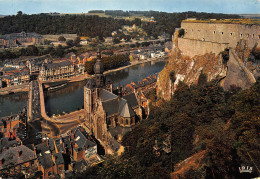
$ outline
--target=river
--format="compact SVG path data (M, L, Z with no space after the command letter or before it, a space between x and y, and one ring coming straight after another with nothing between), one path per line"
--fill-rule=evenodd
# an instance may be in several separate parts
M8 95L1 96L0 94L0 117L9 116L12 112L12 114L16 114L23 109L26 104L27 104L28 94L28 93L24 92L26 93L20 93Z
M45 93L45 101L46 111L49 116L55 114L59 114L63 112L69 113L70 112L83 108L83 104L84 100L83 88L87 81L82 81L80 82L70 83L65 87L56 91L49 92ZM166 61L160 61L158 62L149 62L137 65L121 70L107 74L106 76L110 78L115 87L120 83L121 86L133 82L139 81L148 76L161 71L164 67ZM17 113L26 105L27 95L26 93L19 93L21 94L16 94L5 96L0 97L0 117L10 115L10 113Z

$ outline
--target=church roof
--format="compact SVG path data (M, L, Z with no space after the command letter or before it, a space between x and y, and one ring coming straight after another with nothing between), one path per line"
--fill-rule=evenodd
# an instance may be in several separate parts
M104 101L105 101L117 98L118 97L114 94L104 89L103 88L100 92L99 96L103 102Z
M107 115L108 116L118 114L123 117L133 117L135 114L133 110L129 105L127 100L119 97L113 94L116 98L114 98L107 100L103 100L102 103L103 108Z
M129 118L135 116L135 114L132 108L130 107L129 107L128 103L125 103L125 104L122 109L120 113L120 116Z
M106 101L103 101L102 104L103 108L107 115L108 116L113 115L118 113L119 112L118 108L119 110L119 105L118 98L110 100Z
M133 108L138 106L139 105L136 97L134 93L132 93L127 95L126 95L123 97L126 101L127 99L128 104Z
M117 126L115 127L109 128L109 131L113 138L114 137L119 135L119 134L123 136L128 132L130 132L132 128L131 127L127 127Z

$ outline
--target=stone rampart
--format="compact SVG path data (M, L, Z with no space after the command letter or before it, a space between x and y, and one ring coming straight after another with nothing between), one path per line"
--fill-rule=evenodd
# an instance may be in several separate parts
M178 38L178 45L179 49L184 53L182 54L192 57L195 55L202 55L206 53L212 52L217 54L226 48L235 48L238 42L242 39L246 41L249 48L253 48L255 45L260 46L260 25L231 24L223 23L216 23L194 22L182 22L181 27L185 32L182 38Z
M253 48L255 44L260 42L260 26L258 25L233 24L219 23L210 23L188 22L182 22L181 27L181 28L185 30L184 38L196 39L204 41L208 41L220 43L228 43L230 47L235 48L237 44L237 42L241 39L248 41L248 44L247 42L249 48Z
M203 55L207 53L215 53L215 55L217 55L226 48L228 48L228 44L222 43L217 43L213 42L196 40L192 39L178 38L178 46L184 56L187 56L192 57L196 55Z

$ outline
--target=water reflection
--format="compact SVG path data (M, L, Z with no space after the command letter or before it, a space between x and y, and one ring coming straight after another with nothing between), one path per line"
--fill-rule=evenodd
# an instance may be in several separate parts
M12 112L12 114L16 114L20 111L26 106L28 97L28 93L17 93L15 94L0 96L0 117L2 117L10 115Z
M119 81L120 83L120 85L124 85L128 84L132 82L136 82L141 80L146 77L155 73L156 73L160 72L163 68L165 64L165 62L163 61L159 61L159 62L151 64L151 62L145 63L130 67L130 68L115 72L107 75L114 83L114 85L118 85Z

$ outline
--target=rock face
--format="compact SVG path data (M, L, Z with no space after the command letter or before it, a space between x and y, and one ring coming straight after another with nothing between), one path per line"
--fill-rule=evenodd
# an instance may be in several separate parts
M217 54L213 53L206 53L203 55L196 55L192 58L187 56L181 55L183 54L180 50L178 46L180 42L178 42L179 31L177 30L173 37L173 48L170 55L169 60L165 67L159 74L157 82L157 94L166 100L170 100L179 82L182 81L189 85L197 83L199 76L202 72L207 75L207 80L210 81L217 78L226 91L229 89L232 84L243 89L250 87L250 85L256 81L255 79L259 74L259 66L254 62L248 62L251 53L251 49L247 48L245 42L240 42L235 49L229 48L229 59L227 63L223 63L222 53ZM175 79L174 83L170 78L170 74L173 70L175 73ZM258 60L254 60L257 62Z

